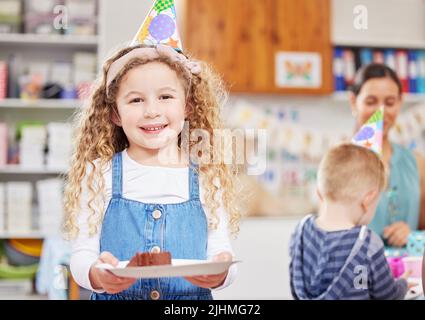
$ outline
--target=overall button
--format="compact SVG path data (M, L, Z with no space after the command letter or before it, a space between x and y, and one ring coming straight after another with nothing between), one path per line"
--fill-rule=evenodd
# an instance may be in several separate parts
M154 246L153 248L152 246L151 253L160 253L161 252L161 248L158 246Z
M153 211L152 214L152 215L154 219L158 219L160 218L162 214L160 210L157 209Z
M153 290L152 292L151 290L150 296L152 300L158 300L160 298L160 294L157 290Z

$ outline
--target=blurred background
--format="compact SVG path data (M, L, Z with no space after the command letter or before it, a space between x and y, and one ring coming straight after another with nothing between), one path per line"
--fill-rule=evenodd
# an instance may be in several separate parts
M207 61L222 75L230 91L230 97L224 109L227 126L231 128L266 129L268 138L266 154L267 162L266 170L260 175L240 175L240 184L246 196L241 204L243 211L240 236L233 241L237 258L242 261L237 279L233 285L215 294L217 299L290 299L288 267L288 244L290 235L299 218L316 210L315 188L317 167L323 153L333 144L351 137L354 132L354 120L351 114L347 90L352 83L356 70L371 62L383 62L395 70L403 82L404 103L397 123L391 134L394 141L425 154L425 0L175 0L178 21L184 49L195 57ZM81 106L105 58L132 39L152 5L154 0L0 0L0 299L87 299L89 294L74 283L68 269L69 249L60 237L59 226L62 215L63 175L66 171L72 146L71 124L74 112Z

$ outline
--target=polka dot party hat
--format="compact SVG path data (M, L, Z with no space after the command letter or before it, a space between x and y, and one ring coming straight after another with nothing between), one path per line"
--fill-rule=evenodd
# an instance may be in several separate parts
M182 51L182 46L181 41L177 27L175 6L173 0L156 0L138 31L131 44L132 45L144 44L149 45L165 44L180 52Z
M383 129L383 124L384 108L382 105L368 120L359 130L352 139L352 143L369 149L375 152L380 156L382 156Z

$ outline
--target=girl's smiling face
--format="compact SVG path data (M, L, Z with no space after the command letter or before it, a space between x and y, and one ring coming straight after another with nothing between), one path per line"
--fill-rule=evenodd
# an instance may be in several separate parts
M129 142L131 148L162 149L173 143L177 146L178 135L182 130L185 118L185 91L182 82L177 75L177 73L164 63L155 61L138 66L128 71L120 83L116 101L118 110L118 116L114 115L113 119L115 123L123 128Z

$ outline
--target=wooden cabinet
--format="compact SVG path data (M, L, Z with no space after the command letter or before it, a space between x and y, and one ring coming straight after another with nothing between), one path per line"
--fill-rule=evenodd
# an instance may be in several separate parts
M185 47L198 58L208 61L221 73L228 84L232 92L263 93L332 93L332 53L330 35L330 0L186 0L185 29ZM313 89L289 88L278 88L275 84L275 54L280 51L298 51L317 52L321 54L322 62L322 87Z

